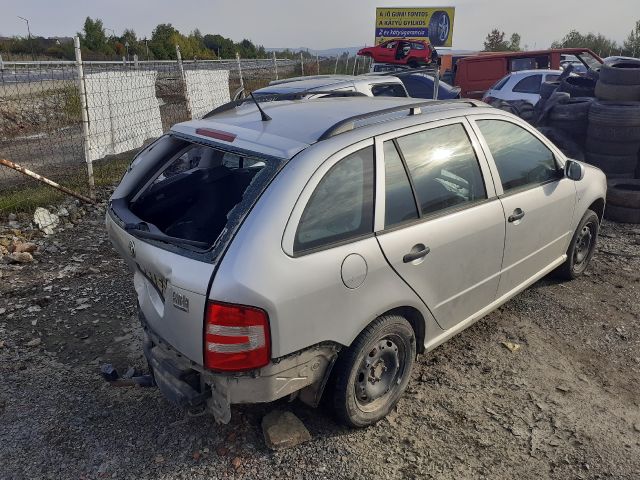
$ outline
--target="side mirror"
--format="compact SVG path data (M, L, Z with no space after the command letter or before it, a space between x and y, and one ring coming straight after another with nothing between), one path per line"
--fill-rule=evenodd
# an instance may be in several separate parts
M570 179L575 181L579 181L584 178L585 170L584 166L578 162L573 160L567 160L565 167L565 173L566 177Z

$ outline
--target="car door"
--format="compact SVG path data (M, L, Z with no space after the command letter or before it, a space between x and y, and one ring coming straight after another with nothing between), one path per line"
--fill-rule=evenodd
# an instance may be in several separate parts
M379 49L379 61L385 63L393 63L395 59L396 52L398 45L398 41L392 41L382 45Z
M571 227L576 201L576 183L565 177L562 164L557 160L562 156L533 129L514 119L507 117L493 115L470 117L490 162L498 193L504 209L506 231L505 248L498 297L517 291L562 263L572 235Z
M376 218L376 225L384 226L375 234L389 263L398 275L420 296L442 328L447 329L471 318L496 298L504 244L504 217L502 207L495 193L488 166L473 136L469 135L468 124L465 119L453 119L403 130L376 138L377 170L386 172L379 181L376 197L377 211L384 211L384 219Z

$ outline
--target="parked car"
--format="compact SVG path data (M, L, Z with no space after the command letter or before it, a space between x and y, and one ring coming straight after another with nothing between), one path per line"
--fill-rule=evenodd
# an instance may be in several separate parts
M379 96L408 97L407 92L402 82L397 78L393 76L367 75L319 75L285 79L271 82L269 86L253 91L255 97L274 95L283 95L304 92L308 92L311 98L314 91L323 92L333 91L352 92L358 92L368 96Z
M290 395L317 406L327 384L332 389L329 400L342 422L359 428L379 421L395 406L409 382L417 353L429 352L553 270L566 279L582 276L593 255L605 201L606 182L601 170L566 158L553 144L524 121L475 101L417 101L413 99L353 97L263 103L266 117L251 103L206 118L182 123L137 155L110 200L105 224L112 243L133 272L146 357L160 391L178 405L199 413L210 412L220 422L229 422L232 404L268 402Z
M417 98L433 99L435 78L427 73L408 73L396 72L395 74L403 83L410 97ZM437 99L442 100L460 98L460 87L454 87L439 79L438 86L438 92Z
M408 65L414 68L431 62L433 52L432 48L428 42L420 40L398 39L394 39L382 43L376 46L364 48L358 51L358 55L371 57L375 62L390 64Z
M547 70L560 70L560 61L568 55L573 55L589 69L597 69L602 64L602 60L589 49L569 48L536 51L484 53L474 56L469 56L459 59L454 66L454 85L461 87L461 97L476 98L481 98L490 87L510 73L526 70L538 69Z
M523 100L528 102L535 106L540 99L540 90L543 82L557 80L563 72L559 70L544 70L528 70L520 71L508 74L487 90L482 99L485 102L491 104L498 100L508 101Z

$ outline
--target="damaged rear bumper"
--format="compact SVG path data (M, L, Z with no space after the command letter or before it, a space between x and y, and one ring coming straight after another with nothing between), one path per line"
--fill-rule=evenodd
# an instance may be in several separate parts
M141 316L144 332L144 352L151 368L157 385L164 396L180 407L200 411L212 412L217 422L228 423L231 417L231 404L270 402L295 393L303 402L315 407L318 403L339 350L338 345L320 345L274 360L268 365L255 371L232 374L217 373L207 370L181 355L151 331Z

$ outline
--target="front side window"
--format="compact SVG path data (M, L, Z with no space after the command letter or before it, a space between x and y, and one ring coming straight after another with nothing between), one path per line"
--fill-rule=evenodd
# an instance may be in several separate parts
M479 120L477 124L487 143L496 165L505 194L509 191L531 185L536 185L560 178L560 174L552 151L538 138L523 128L510 122L501 120Z
M535 94L539 94L541 86L542 79L542 75L532 75L524 78L517 83L513 89L514 92L523 93Z
M320 181L305 208L296 232L294 243L294 253L317 248L351 239L373 232L374 164L373 147L367 147L342 159L331 168Z
M454 124L424 131L398 138L397 142L404 157L414 185L422 215L432 214L453 207L460 207L487 198L485 188L477 158L470 140L462 124Z

